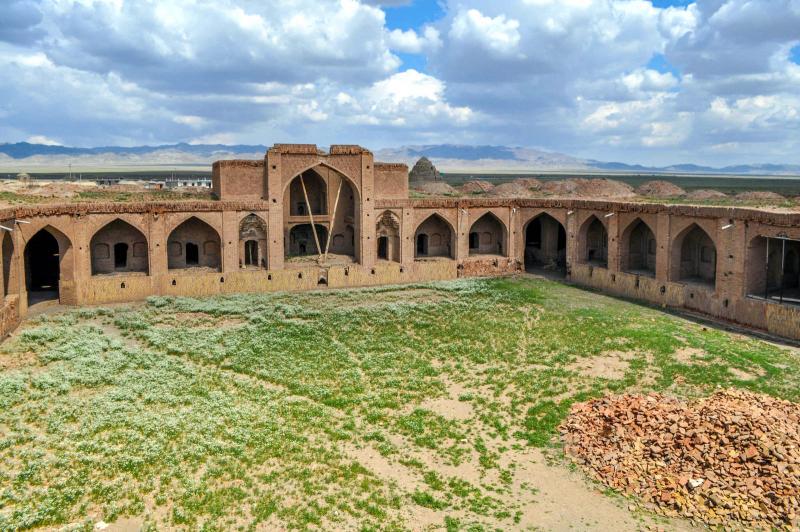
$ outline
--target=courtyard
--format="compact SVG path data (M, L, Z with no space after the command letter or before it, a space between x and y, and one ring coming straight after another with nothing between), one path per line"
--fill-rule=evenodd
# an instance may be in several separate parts
M691 321L667 313L543 279L525 276L499 279L475 279L365 289L192 298L151 297L144 303L49 311L27 321L0 346L0 529L134 530L143 529L264 530L288 529L433 530L637 529L651 526L681 530L699 528L701 524L657 515L638 502L588 479L565 455L558 431L573 404L611 394L656 392L683 399L706 397L721 388L738 388L793 401L800 399L800 365L796 350Z

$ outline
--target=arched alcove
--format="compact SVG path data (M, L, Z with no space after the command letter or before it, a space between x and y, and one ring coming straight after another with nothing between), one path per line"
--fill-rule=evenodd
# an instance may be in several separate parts
M580 240L583 244L583 261L589 264L605 268L608 263L608 234L605 225L596 216L592 215L584 223L581 229L581 236Z
M385 260L389 261L400 262L400 223L398 217L390 211L385 211L380 215L376 224L376 228L377 256L378 260Z
M504 225L500 219L491 212L487 212L475 221L470 228L469 233L469 255L476 255L490 254L499 255L506 255L506 248L505 244L506 236L506 230Z
M255 214L251 213L243 218L239 226L239 263L241 268L256 269L267 269L268 243L267 224L262 218Z
M147 239L141 231L130 224L120 219L116 219L104 226L94 234L90 242L91 268L92 275L139 272L147 274L149 268L148 249Z
M655 235L649 226L642 220L637 217L626 229L623 233L621 241L621 270L631 273L653 277L655 277L657 244Z
M711 288L715 288L716 276L716 262L717 258L716 247L713 240L698 224L692 224L679 234L673 242L671 254L672 258L671 279L694 284L704 285Z
M524 260L526 270L545 269L545 270L566 271L566 250L567 244L566 231L563 225L552 216L546 213L542 213L530 220L525 227L525 251Z
M205 268L221 272L221 239L216 230L207 223L194 216L186 220L175 228L168 237L168 269Z
M446 220L437 214L433 214L419 225L415 233L415 258L442 257L453 258L454 248L453 238L454 232Z
M64 262L71 248L71 243L65 234L49 226L40 230L27 241L24 252L26 290L28 294L28 304L32 305L40 301L59 299L61 294L61 280L67 276L68 265Z

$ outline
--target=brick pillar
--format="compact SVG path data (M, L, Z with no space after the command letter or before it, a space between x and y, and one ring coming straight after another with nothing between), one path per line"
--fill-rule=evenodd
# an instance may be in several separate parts
M519 244L518 246L519 225L518 221L520 213L516 207L508 207L509 216L508 219L509 221L507 229L508 232L506 245L507 255L510 259L519 260L518 252Z
M239 270L239 245L238 224L239 213L236 211L223 211L222 216L222 271L225 273L234 272Z
M75 289L72 298L74 298L76 304L84 304L84 295L82 289L85 285L82 281L90 279L92 274L91 265L91 239L93 235L87 230L88 226L85 216L78 215L74 217L74 230L72 243L74 255L74 268L72 273ZM101 225L97 230L103 229Z
M717 279L717 292L721 297L728 298L743 297L745 290L746 229L743 221L731 221L725 219L716 221L717 227L716 241L717 253L716 275ZM723 231L722 227L732 225Z
M403 208L400 221L401 225L401 260L402 264L413 264L415 257L415 241L414 212L413 208Z
M655 237L657 246L656 253L656 279L661 282L667 282L669 278L671 246L671 237L670 216L666 213L661 212L657 214L656 231Z
M469 257L469 238L468 236L471 225L475 220L471 219L468 212L460 204L456 208L456 219L457 221L455 229L455 251L454 258L458 261L462 261Z
M580 255L578 232L579 228L578 220L579 216L577 210L568 209L568 213L572 211L572 215L568 214L566 219L567 247L567 270L569 271L572 266L581 262L579 259Z
M269 150L267 154L266 166L266 189L269 206L268 231L269 235L268 248L268 264L270 269L283 269L284 264L283 190L282 183L281 156L277 151Z
M606 218L608 224L607 228L608 244L608 270L615 272L620 271L620 229L619 216L617 215Z
M356 230L360 236L356 241L356 245L361 249L356 249L356 256L364 267L370 268L375 264L377 252L375 235L376 231L374 185L374 162L372 153L363 153L361 157L361 202L360 217Z
M149 214L147 223L148 227L148 238L149 246L148 250L149 266L149 270L152 280L153 292L160 295L162 292L162 283L166 281L164 279L168 274L168 235L166 231L166 218L164 214L156 213Z

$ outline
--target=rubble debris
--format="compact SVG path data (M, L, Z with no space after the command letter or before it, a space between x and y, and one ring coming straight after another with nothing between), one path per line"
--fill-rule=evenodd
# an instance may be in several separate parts
M687 402L657 394L611 396L574 405L569 416L560 427L566 453L592 477L612 488L640 498L645 507L669 517L683 517L718 526L796 530L800 524L800 404L746 391L730 389L720 391L705 399Z

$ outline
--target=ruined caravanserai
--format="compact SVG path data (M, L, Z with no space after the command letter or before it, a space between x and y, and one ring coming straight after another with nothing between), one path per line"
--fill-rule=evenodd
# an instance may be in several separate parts
M561 272L568 281L610 294L689 311L800 340L800 214L755 209L547 198L537 199L468 198L409 199L408 166L375 162L371 152L358 146L331 146L327 153L312 145L277 144L260 160L227 160L213 163L214 201L30 205L0 209L2 230L0 336L7 334L27 313L30 305L47 297L68 305L92 305L139 300L151 295L207 296L212 294L365 286L508 274L537 266Z

